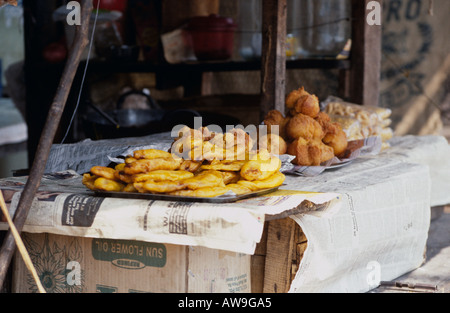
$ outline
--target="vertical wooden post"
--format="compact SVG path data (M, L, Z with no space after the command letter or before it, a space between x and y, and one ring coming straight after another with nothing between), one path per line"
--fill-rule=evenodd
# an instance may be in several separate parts
M341 94L350 101L358 104L375 105L379 105L380 79L381 57L381 25L369 25L366 20L368 12L367 7L369 0L352 0L352 39L351 62L351 69L342 73L341 79L345 87L341 90ZM381 8L383 0L376 0Z
M262 50L261 87L261 94L260 117L262 121L267 112L273 109L277 109L284 114L285 90L286 62L285 44L286 40L286 22L287 4L286 0L263 0Z
M45 169L45 165L59 125L65 106L81 57L82 52L89 42L88 35L90 18L93 8L92 0L83 0L81 12L81 25L76 27L75 39L70 50L60 82L52 104L47 116L46 122L42 131L36 153L27 182L21 195L14 217L14 223L19 233L21 232L24 225L33 200L38 189ZM9 229L6 236L0 251L0 286L2 286L14 252L16 247L15 240Z

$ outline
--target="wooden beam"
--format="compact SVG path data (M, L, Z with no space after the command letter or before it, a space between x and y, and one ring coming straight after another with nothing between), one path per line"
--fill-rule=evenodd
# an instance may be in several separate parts
M286 0L263 0L262 48L261 81L261 94L260 119L262 120L269 110L276 109L284 114L285 92L286 62L285 41L286 43L286 20L287 4Z
M344 73L343 81L345 85L343 93L349 101L360 104L375 105L379 105L380 81L381 55L381 36L382 32L381 25L369 25L366 20L368 12L367 6L370 0L352 0L352 37L351 66L350 70ZM381 8L383 0L377 0Z

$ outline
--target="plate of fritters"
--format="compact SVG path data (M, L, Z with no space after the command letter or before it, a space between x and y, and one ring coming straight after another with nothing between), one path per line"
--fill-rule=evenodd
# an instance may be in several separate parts
M155 149L145 149L137 150L123 159L124 163L119 163L112 166L93 166L88 173L83 174L82 183L90 190L101 196L178 201L221 202L231 202L250 197L260 196L276 190L285 180L284 174L280 172L281 161L277 156L270 154L267 150L251 151L251 138L236 138L241 136L245 137L245 132L232 130L228 133L213 136L204 129L200 130L200 134L195 130L187 129L185 133L173 141L170 151ZM235 144L225 141L233 139Z

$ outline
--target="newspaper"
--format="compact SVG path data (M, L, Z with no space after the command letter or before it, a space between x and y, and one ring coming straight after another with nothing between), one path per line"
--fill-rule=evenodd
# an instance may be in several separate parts
M206 247L252 254L261 237L264 221L290 215L300 226L308 239L308 245L290 290L292 292L364 292L376 287L379 281L394 279L420 266L423 262L430 221L430 204L449 200L443 191L450 190L450 183L447 176L437 174L440 168L448 169L448 145L439 137L411 137L392 140L390 148L374 156L360 156L347 165L339 168L327 168L317 176L286 175L285 183L273 194L229 204L192 203L127 199L96 198L75 181L93 165L106 164L112 160L105 155L117 156L142 146L168 147L172 141L169 134L110 141L87 142L71 145L53 146L52 153L46 175L26 223L25 232L50 232L70 235L142 240L188 245L201 245ZM9 203L11 212L16 206L24 177L0 180L0 188L10 190ZM63 171L69 167L74 171Z
M118 239L136 240L177 244L182 245L200 246L249 254L253 254L257 243L260 241L266 216L275 218L284 212L303 212L320 216L332 215L339 211L341 195L334 193L313 193L297 191L280 190L273 193L232 203L206 203L181 201L100 197L81 184L82 176L74 171L69 170L44 175L24 227L24 232L37 233L51 233L63 235ZM11 215L13 215L28 177L14 177L0 180L0 188L3 192ZM0 224L0 229L6 229L6 224Z

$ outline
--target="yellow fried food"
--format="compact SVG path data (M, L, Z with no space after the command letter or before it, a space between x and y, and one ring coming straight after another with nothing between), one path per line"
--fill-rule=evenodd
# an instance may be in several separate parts
M237 182L241 177L239 172L237 171L220 171L223 177L224 184L228 184Z
M231 160L215 160L207 164L201 165L201 169L209 170L230 171L240 171L242 167L246 162L245 160L241 161Z
M236 183L239 185L241 185L253 191L277 187L281 186L285 179L285 175L283 173L279 172L275 172L274 174L267 178L263 180L259 180L251 181L241 180Z
M95 186L94 183L97 178L99 178L100 177L96 175L92 175L91 173L84 173L82 177L82 184L84 185L88 188L92 190L95 190Z
M120 181L121 181L128 184L133 182L133 179L131 175L125 174L123 170L116 170L114 174L114 176L115 180Z
M90 172L94 175L95 175L106 178L112 180L116 179L115 178L115 169L109 167L103 166L93 166L90 170Z
M175 159L171 157L166 158L146 159L140 159L128 164L124 168L124 173L130 175L148 172L156 170L175 170L179 168L181 164L181 160Z
M171 153L169 152L157 149L140 149L142 150L137 150L133 152L133 157L137 159L150 159L163 158L167 158L171 157Z
M209 197L207 198L219 196L224 194L230 190L229 188L225 187L215 186L217 187L207 187L201 188L194 190L182 190L169 193L171 195L190 197Z
M130 183L126 185L122 191L125 192L133 192L135 193L139 191L134 187L133 183Z
M148 180L159 181L174 181L181 180L193 177L195 175L191 172L182 170L156 170L151 172L136 174L131 176L133 182L143 182Z
M133 157L129 156L125 158L125 164L129 164L135 162L137 159Z
M252 192L252 189L242 184L232 183L228 184L225 186L231 191L235 193L236 195L240 195Z
M269 177L281 168L281 161L278 157L270 156L266 150L261 151L263 152L258 153L256 158L252 160L247 161L242 167L240 173L241 177L248 181L263 180Z
M200 173L191 178L186 179L181 182L185 184L188 189L194 190L207 187L216 187L220 186L224 187L225 185L223 181L223 176L219 171L211 170L200 172Z
M148 181L134 183L133 186L140 192L163 193L167 193L184 189L186 188L186 185L181 181L160 181L146 180Z
M123 170L126 164L124 163L120 163L118 164L113 168L117 171L119 171Z
M126 184L102 177L100 177L95 180L94 185L94 186L96 190L109 191L121 191L124 189L125 185Z
M201 165L202 165L202 161L184 160L183 160L180 166L180 170L188 171L193 173L200 169Z

